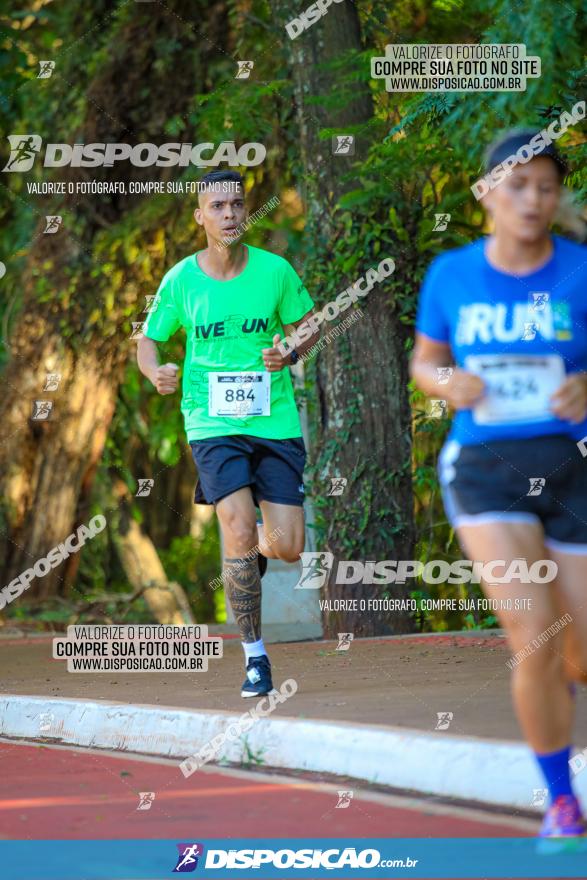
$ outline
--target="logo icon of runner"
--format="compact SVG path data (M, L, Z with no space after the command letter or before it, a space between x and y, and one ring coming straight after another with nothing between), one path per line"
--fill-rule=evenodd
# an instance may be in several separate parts
M521 339L525 341L531 341L535 339L538 328L538 324L534 322L526 322L524 325L524 330Z
M537 496L541 494L546 482L545 478L539 477L534 478L529 478L530 487L528 493L527 491L527 496Z
M62 217L59 215L46 215L46 226L44 230L44 234L54 234L60 230L62 222Z
M339 651L349 651L351 643L354 638L354 633L339 633L338 636L339 641L336 650Z
M533 292L530 294L531 298L530 306L533 311L544 311L546 305L550 299L550 292L540 291L542 292Z
M237 61L238 69L235 78L245 79L249 78L251 72L254 66L254 61Z
M39 61L40 69L37 78L50 78L55 68L55 62L50 60Z
M452 720L454 716L452 712L437 712L437 722L435 730L444 730L448 729Z
M138 478L138 489L136 493L135 497L144 497L150 495L151 490L154 485L154 480L146 478L147 479Z
M332 141L332 150L334 155L354 155L355 149L355 141L353 135L334 135Z
M179 851L179 855L177 863L173 871L174 873L193 872L197 866L199 857L203 856L203 845L199 843L178 843L177 847Z
M318 589L323 586L332 567L334 557L332 553L324 552L302 552L301 557L303 568L300 579L294 589Z
M137 811L142 811L149 810L154 802L155 796L155 792L139 792L139 804L137 807Z
M40 150L42 142L40 135L9 135L8 138L11 149L11 153L8 161L3 170L12 172L21 171L28 171L33 165L36 155Z
M346 487L348 482L347 478L341 477L331 478L331 487L328 493L328 496L338 496L342 495Z
M53 406L53 401L49 400L35 400L33 403L33 408L31 418L33 420L47 420L50 416Z
M354 793L351 789L348 791L338 791L338 801L335 807L341 809L349 807Z
M435 223L432 231L445 231L447 228L451 218L451 213L435 213Z

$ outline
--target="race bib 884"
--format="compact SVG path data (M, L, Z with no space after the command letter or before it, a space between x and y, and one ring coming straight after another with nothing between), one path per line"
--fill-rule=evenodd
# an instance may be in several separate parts
M208 377L209 399L208 414L212 417L247 418L253 416L270 416L270 400L271 378L269 372L234 372L209 372Z

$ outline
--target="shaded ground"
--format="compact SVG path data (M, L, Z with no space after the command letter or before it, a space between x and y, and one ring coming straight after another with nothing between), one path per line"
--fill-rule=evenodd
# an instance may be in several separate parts
M353 641L348 652L336 652L335 642L310 642L273 645L269 648L276 686L290 677L298 682L298 692L288 703L287 714L297 717L331 719L414 728L433 732L439 712L453 712L448 734L520 740L520 734L510 706L509 671L505 664L510 655L504 640L495 634L486 636L394 638ZM210 661L208 672L68 674L65 662L51 659L51 639L0 640L1 690L5 693L118 701L197 709L212 709L242 712L246 705L239 695L244 673L241 645L234 637L224 640L224 658ZM577 698L577 744L587 744L587 702L583 693Z

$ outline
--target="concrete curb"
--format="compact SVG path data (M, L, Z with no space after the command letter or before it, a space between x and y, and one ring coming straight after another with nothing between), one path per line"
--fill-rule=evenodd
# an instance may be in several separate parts
M427 794L453 797L512 808L532 809L533 789L544 785L528 748L521 744L382 726L371 726L353 723L302 720L291 717L269 717L257 721L246 734L246 739L225 745L218 758L241 763L246 754L245 741L250 754L258 755L268 767L330 773ZM132 752L178 759L178 777L185 779L179 768L180 760L192 755L215 736L224 732L239 716L230 712L197 711L112 702L13 695L5 695L0 698L0 735L13 738ZM577 775L578 792L587 805L587 777L587 773Z

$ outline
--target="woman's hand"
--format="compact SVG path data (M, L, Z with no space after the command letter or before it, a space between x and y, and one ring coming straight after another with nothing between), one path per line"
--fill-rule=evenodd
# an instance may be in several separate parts
M576 373L568 376L564 382L550 399L551 410L557 418L573 423L579 423L587 417L587 373Z
M485 395L485 385L482 379L478 376L474 374L455 367L447 382L442 384L439 389L439 395L446 399L451 407L457 410L472 408Z

